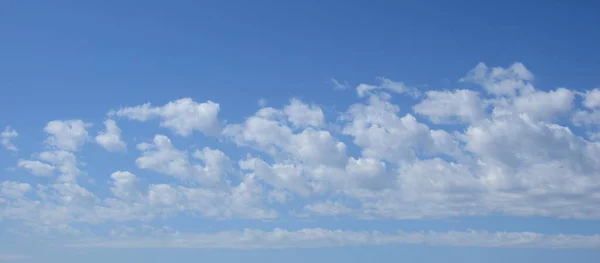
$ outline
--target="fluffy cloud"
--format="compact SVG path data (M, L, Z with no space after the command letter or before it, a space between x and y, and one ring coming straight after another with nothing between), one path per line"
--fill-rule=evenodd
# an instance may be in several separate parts
M600 108L600 88L596 88L590 91L589 91L585 94L584 103L583 103L586 108L592 109L596 109Z
M153 170L157 172L172 176L184 181L189 181L204 184L211 184L219 182L223 180L225 175L231 168L230 160L223 152L206 147L200 151L199 149L192 155L196 159L202 161L204 165L191 163L187 153L180 151L173 146L170 139L163 135L156 135L152 143L142 143L137 146L140 151L142 151L142 156L136 159L136 163L139 168Z
M121 138L121 129L117 126L115 120L109 119L104 122L105 128L106 126L106 131L99 133L95 138L96 143L97 143L104 148L109 151L115 152L118 151L122 151L126 150L126 144Z
M59 173L59 180L67 182L71 182L76 181L77 177L84 174L79 168L77 158L74 153L67 151L58 150L56 151L49 151L43 152L39 154L39 159L46 162L50 163Z
M17 131L13 129L9 126L7 126L1 134L0 132L0 144L6 149L10 151L17 151L17 147L11 142L12 139L18 136L18 135Z
M189 98L184 98L167 103L162 106L155 107L148 103L141 105L130 107L124 107L109 114L144 122L154 118L159 118L161 126L169 129L182 136L188 136L194 131L199 131L208 134L214 135L220 131L222 125L218 118L220 108L219 104L209 101L202 103L198 103Z
M522 63L514 63L508 68L495 67L489 68L485 63L479 63L476 67L471 70L461 81L474 83L479 85L485 89L488 92L494 95L501 95L514 96L518 94L526 94L533 91L535 89L532 84L534 76Z
M317 106L304 104L300 100L296 99L292 99L289 105L285 106L283 110L287 117L289 122L298 127L309 126L313 126L318 127L324 125L324 114L322 110Z
M56 148L60 150L72 151L76 151L84 144L88 137L88 133L86 129L89 125L80 120L69 120L63 121L59 120L55 120L47 123L46 127L44 129L45 132L49 134L49 136L47 140L47 144Z
M24 194L32 190L32 188L29 184L25 183L18 183L9 181L5 181L0 184L0 193L4 196L15 199L18 199L23 198Z
M588 130L588 136L591 140L600 141L600 131L597 130L600 126L600 89L596 88L584 94L583 106L588 109L582 109L577 111L573 116L573 121L574 125L579 126L585 126Z
M57 176L50 183L37 185L11 181L3 182L0 197L0 219L14 220L41 232L85 233L84 225L123 222L150 222L157 218L188 216L221 219L241 218L266 220L288 216L313 217L342 216L355 219L407 219L497 215L516 216L536 216L593 220L600 220L600 142L594 141L600 118L597 90L580 93L564 88L537 90L533 84L534 76L519 62L507 68L476 65L462 80L482 87L480 91L466 89L427 91L423 95L401 83L380 78L377 85L361 84L355 87L360 99L338 116L326 116L320 107L294 98L281 108L263 107L240 122L226 125L218 118L219 105L213 102L197 103L190 99L175 100L157 108L148 104L116 110L111 115L142 121L158 118L161 125L196 143L203 141L191 136L194 131L219 137L221 145L178 148L180 142L158 133L151 141L138 143L135 174L116 166L112 174L99 175L109 178L106 191L98 192L77 178L85 174L79 155L88 135L84 121L51 121L46 127L48 149L34 156L33 160L20 159L16 165L36 175ZM182 235L193 247L288 247L401 243L460 245L597 248L598 236L549 236L532 233L451 232L445 233L399 233L389 234L309 229L300 231L276 230L272 232L249 231L237 233ZM119 150L126 147L113 120L105 123L106 129L96 137L96 142L108 149ZM93 244L141 244L145 246L174 246L171 236L159 239L108 240ZM413 95L414 103L395 104L393 93ZM580 106L575 100L575 93L585 96ZM586 137L576 126L582 126L590 134ZM237 240L228 244L217 241L226 238Z
M548 120L557 117L563 117L571 111L574 98L574 92L564 88L559 88L559 89L547 92L537 91L521 96L515 99L514 105L517 111L528 114L531 118Z
M139 199L140 195L136 185L138 180L135 175L129 172L125 171L118 171L111 174L111 179L113 179L113 185L111 188L112 193L118 198L127 199Z
M18 163L18 167L20 167L29 170L33 175L40 176L46 176L51 175L54 171L55 167L46 163L36 160L19 160Z
M73 152L61 150L55 150L53 151L46 151L42 152L37 156L39 160L26 160L20 159L17 165L22 168L26 169L34 175L39 176L48 176L52 175L57 171L59 175L58 179L63 182L74 182L80 176L85 174L79 169L79 165L76 156Z
M91 124L87 124L80 120L74 120L62 121L56 120L48 122L44 130L49 135L44 142L52 149L37 154L37 160L31 160L19 159L17 166L27 170L34 175L39 176L50 176L57 172L59 182L75 182L79 176L86 174L80 170L77 158L75 154L83 145L88 137L88 133L86 129Z
M448 91L430 91L426 92L426 99L413 107L413 110L417 113L427 117L435 124L452 122L471 123L477 121L485 117L484 106L478 93L470 90L457 90L452 92Z

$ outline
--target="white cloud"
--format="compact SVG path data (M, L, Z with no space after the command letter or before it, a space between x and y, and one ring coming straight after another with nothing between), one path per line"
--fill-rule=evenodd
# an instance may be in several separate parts
M74 182L78 176L85 174L78 168L77 158L72 152L60 150L55 151L51 151L43 152L39 154L39 159L48 163L55 167L55 170L58 170L60 174L59 179L64 182Z
M332 85L334 89L340 90L344 90L348 88L348 86L349 86L347 82L341 82L333 78L332 77L329 81Z
M233 168L230 160L228 156L220 150L212 149L208 147L205 147L201 150L196 150L193 155L194 158L201 161L205 165L195 165L194 167L199 175L209 181L214 182L218 182L223 180L228 173L232 172Z
M59 232L84 235L86 226L103 223L126 222L132 224L173 217L201 217L215 219L239 218L268 220L299 211L309 217L343 216L358 219L408 219L498 215L513 216L536 216L593 220L600 220L600 159L600 143L583 137L586 131L591 139L598 131L594 117L600 112L593 102L573 103L575 91L562 88L549 91L536 90L532 82L533 76L524 66L517 63L506 69L479 65L464 78L482 87L488 93L463 90L425 92L425 98L414 96L397 105L391 94L416 92L397 82L381 80L381 85L362 88L361 100L351 105L341 115L327 116L320 107L294 99L281 108L262 108L239 123L229 124L222 129L221 146L177 148L177 144L189 143L191 138L180 138L183 142L173 141L164 135L155 135L152 141L136 144L140 154L135 163L140 170L133 173L116 166L110 176L106 183L87 188L77 180L84 172L76 154L88 136L82 121L55 121L47 124L48 142L53 147L40 153L32 160L19 160L18 166L38 175L60 175L48 184L31 185L12 181L6 182L0 197L0 220L13 220L41 233ZM185 137L195 131L221 131L218 103L198 104L186 98L158 107L147 105L120 109L116 115L144 121L158 117L162 125ZM245 237L256 242L234 241L233 247L303 246L307 244L347 244L374 244L388 240L407 240L405 235L340 231L339 240L335 230L306 230L318 237L303 236L296 231L250 232ZM450 244L474 245L476 239L491 246L566 247L568 237L575 244L584 244L577 236L542 236L525 233L498 234L462 232ZM408 238L418 234L428 236L418 244L431 244L449 237L447 233L408 233ZM204 234L206 241L197 241L198 236L189 234L192 246L226 246L208 239L221 237ZM571 115L575 124L584 125L585 132L570 126L563 119ZM100 160L88 160L96 165L109 165ZM428 118L433 124L453 124L429 126L422 118ZM155 242L169 245L168 237ZM107 134L119 134L109 127L107 123ZM161 178L150 171L175 178ZM205 143L199 138L193 137L194 143ZM120 237L128 231L114 232ZM593 98L592 91L583 94Z
M17 164L18 166L27 170L37 176L49 176L56 172L60 173L58 179L63 182L74 182L79 176L84 174L78 167L78 163L77 158L73 152L62 150L56 150L52 151L47 151L43 152L38 155L38 160L26 160L20 159Z
M111 190L115 196L124 199L131 199L135 200L140 198L141 196L138 190L136 185L138 180L135 175L129 172L125 171L117 171L113 173L109 176L113 179L113 185L111 188Z
M14 138L18 136L18 135L17 131L13 129L9 126L7 126L1 134L0 132L0 144L6 149L10 151L16 151L18 150L16 146L11 142Z
M194 182L204 184L213 184L224 180L225 175L231 168L229 159L223 152L206 147L200 151L196 151L193 155L195 159L202 161L205 165L191 163L186 152L180 151L173 146L170 139L166 136L162 135L156 135L151 143L144 143L138 144L138 149L142 152L142 156L136 159L136 163L139 168L152 170L161 173L175 177L183 181Z
M38 154L38 160L29 160L19 159L17 166L25 169L37 176L49 176L56 172L60 173L58 179L61 182L75 182L79 176L86 174L78 168L78 162L75 153L85 142L88 137L88 133L85 128L89 125L80 120L59 121L55 120L48 123L44 129L48 136L45 142L54 148L49 151L45 151Z
M509 68L494 67L490 68L483 63L480 63L467 74L461 81L466 82L471 82L482 86L485 90L494 95L503 95L514 96L518 94L525 94L535 90L531 83L534 79L534 75L521 63L513 63Z
M194 131L199 131L210 135L214 135L220 132L222 124L218 118L220 108L219 104L209 101L202 103L198 103L189 98L183 98L168 103L162 106L155 107L148 103L132 107L126 107L110 113L110 114L144 122L154 118L159 118L161 126L170 129L180 136L188 136Z
M32 188L29 184L25 183L20 183L9 181L5 181L0 183L0 195L16 199L24 198L22 197L28 192L32 190Z
M39 160L19 160L18 163L18 167L20 167L26 169L32 173L33 175L40 176L46 176L50 175L54 172L55 168L55 167L46 163L38 161Z
M156 185L151 185L148 190L148 200L151 205L156 206L173 206L177 204L181 198L177 190L170 186L165 184L160 184Z
M573 121L574 125L579 126L585 126L587 129L588 137L592 140L596 141L600 140L600 131L597 130L600 126L600 89L598 88L585 92L584 97L583 106L587 108L587 110L582 109L577 111L573 114Z
M571 111L572 105L574 98L574 92L564 88L560 88L553 91L546 92L540 91L532 92L516 98L514 104L517 111L525 113L533 118L546 120L564 116Z
M332 216L348 214L353 210L347 207L343 203L336 201L332 201L328 200L328 201L311 204L304 206L304 210L308 211L308 212L320 215L325 215Z
M420 95L419 91L412 87L408 86L402 82L398 82L382 77L378 77L377 80L380 83L377 85L363 84L359 84L356 88L357 93L359 97L364 97L372 93L377 90L384 90L389 91L400 94L406 94L410 95L414 97L418 97Z
M98 248L218 248L241 249L266 249L334 247L415 244L438 246L478 247L529 248L568 249L600 249L600 235L548 235L530 232L513 232L461 231L437 232L433 231L419 232L404 232L400 231L393 233L358 231L332 230L319 228L309 228L293 231L277 228L271 231L248 229L241 231L229 231L225 232L192 234L175 231L165 232L154 232L148 237L138 237L134 236L109 239L97 239L65 245L69 247Z
M367 103L363 104L361 103L352 105L343 118L348 120L343 129L343 133L353 137L354 144L362 148L362 157L373 158L383 160L397 164L404 162L411 162L415 160L420 151L427 150L433 150L434 144L428 126L417 121L415 117L410 114L399 116L400 108L389 101L390 97L373 95L369 97Z
M276 203L285 204L292 199L292 195L288 192L283 190L277 189L270 191L269 192L267 196L267 200L272 203Z
M289 104L284 107L283 111L287 116L289 122L298 127L310 126L321 127L324 123L324 114L322 110L317 106L304 104L304 103L297 99L292 99Z
M59 120L55 120L47 123L46 127L43 130L50 135L46 141L50 146L55 147L60 150L73 151L77 151L84 143L88 137L88 133L86 129L89 125L80 120L69 120L63 121Z
M593 126L600 125L600 110L588 111L582 110L578 110L573 116L573 121L576 126Z
M586 92L583 104L586 107L590 109L596 109L600 108L600 88L596 88L592 90L587 92Z
M485 117L484 105L480 98L478 93L470 90L458 90L454 91L430 91L426 92L427 98L413 107L415 113L423 115L429 118L432 122L437 124L442 123L450 123L454 122L471 123L478 121Z
M109 119L104 122L105 128L106 126L106 131L101 132L95 137L95 141L101 146L107 150L113 152L121 151L125 151L127 146L125 142L121 138L121 129L117 126L115 120Z

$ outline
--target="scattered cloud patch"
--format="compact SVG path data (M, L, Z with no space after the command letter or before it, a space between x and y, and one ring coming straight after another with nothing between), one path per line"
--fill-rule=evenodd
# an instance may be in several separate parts
M19 150L17 148L12 142L13 139L18 136L18 135L17 131L13 129L9 126L7 126L0 134L0 144L6 149L10 151L15 151Z

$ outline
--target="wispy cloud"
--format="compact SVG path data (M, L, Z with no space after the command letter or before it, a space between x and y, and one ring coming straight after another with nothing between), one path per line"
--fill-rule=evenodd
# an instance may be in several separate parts
M278 229L268 231L248 229L241 231L193 234L176 232L148 237L134 237L120 236L114 239L99 239L67 244L66 247L105 248L145 248L149 247L164 248L219 248L242 249L268 249L336 247L343 246L363 246L416 244L438 246L485 247L520 248L575 249L600 249L600 235L550 235L528 232L502 232L470 231L460 232L456 231L444 232L427 231L423 232L397 232L393 233L348 231L317 228L310 228L293 231Z
M334 89L342 90L347 89L350 87L346 81L339 81L334 78L331 78L329 81L330 84L332 84Z
M30 259L31 259L31 257L26 255L16 254L1 254L0 252L0 261L12 262L17 261L24 261Z

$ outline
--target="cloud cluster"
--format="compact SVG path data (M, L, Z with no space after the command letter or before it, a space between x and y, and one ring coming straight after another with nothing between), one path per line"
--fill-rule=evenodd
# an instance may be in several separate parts
M402 83L379 77L377 85L361 84L355 88L360 100L337 116L327 116L319 106L294 99L281 108L264 106L241 122L229 124L219 116L220 105L211 101L200 103L188 98L179 99L160 106L146 104L110 111L104 129L94 139L97 144L109 151L125 151L127 147L116 121L159 119L161 127L171 131L173 136L188 138L193 135L214 136L237 147L231 152L209 147L201 147L190 151L176 148L170 137L159 131L151 141L138 143L135 164L142 171L162 174L173 179L174 183L151 183L145 186L139 183L144 174L116 169L110 176L110 196L100 196L87 189L79 178L87 174L80 169L77 153L89 140L88 130L93 126L81 120L51 121L45 127L47 148L32 159L19 159L17 166L37 176L47 176L56 180L47 185L33 185L23 182L4 181L0 186L0 219L17 220L42 232L58 231L76 233L81 232L75 225L111 222L147 222L157 218L180 216L195 216L219 219L230 218L265 219L294 216L311 217L344 216L357 219L407 219L494 215L535 216L596 220L600 219L600 133L600 89L581 92L563 88L548 90L535 89L533 74L522 64L516 63L507 68L491 67L480 63L459 81L479 87L468 89L419 91ZM401 243L474 245L471 240L479 240L488 246L568 247L598 248L597 236L546 236L528 233L407 233L391 234L344 232L313 229L294 232L279 230L268 232L219 233L212 236L184 236L196 246L218 247L226 245L207 240L240 236L241 243L231 243L231 247L252 247L303 246L312 244L339 245ZM14 130L2 133L3 145L9 145ZM395 103L397 97L412 101L412 105ZM157 241L168 246L179 239ZM155 241L137 240L147 247ZM298 207L284 206L292 199ZM308 232L316 235L315 240L305 236ZM244 156L236 160L229 156Z

